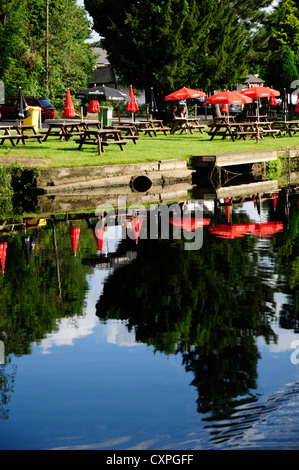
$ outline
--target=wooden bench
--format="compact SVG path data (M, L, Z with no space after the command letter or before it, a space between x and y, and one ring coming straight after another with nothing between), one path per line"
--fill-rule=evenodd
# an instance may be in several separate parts
M151 138L152 136L152 132L157 138L157 132L163 132L165 136L166 134L167 136L167 132L171 130L170 129L169 127L151 127L144 129L140 129L138 130L144 132L144 134L148 134Z
M205 127L205 125L191 125L189 126L192 130L195 129L195 130L198 129L203 135L203 130Z
M121 150L123 150L123 148L122 146L127 144L129 142L126 140L122 140L124 139L118 140L103 140L100 142L99 141L98 139L94 139L90 138L92 139L78 139L74 142L79 144L79 150L83 144L95 145L99 147L100 143L101 145L102 147L104 146L108 146L112 144L116 144L120 146Z
M23 136L19 134L16 134L12 135L0 135L0 145L3 145L5 140L10 140L11 144L14 146L16 145L14 141L15 140L19 141L22 140L23 140Z
M133 140L133 143L136 144L136 142L139 138L140 139L141 136L137 135L126 135L124 136L122 135L120 136L122 140L126 140L128 139Z

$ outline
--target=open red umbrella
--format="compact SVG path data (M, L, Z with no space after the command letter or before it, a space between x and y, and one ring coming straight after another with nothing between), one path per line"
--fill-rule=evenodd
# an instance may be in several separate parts
M163 99L166 101L176 101L195 98L205 97L206 95L204 92L184 87L168 95Z
M130 89L129 93L130 101L128 101L126 110L128 111L126 112L131 112L132 114L132 121L133 119L133 114L139 110L139 108L134 94L132 85L130 85Z
M72 100L69 88L67 90L65 105L63 116L65 118L72 118L76 116L76 115L72 101Z
M222 112L224 113L228 113L229 111L228 105L231 104L235 104L252 103L252 98L250 98L246 96L244 96L237 92L233 91L223 91L218 93L217 93L206 98L205 100L205 104L217 104L222 105Z
M280 96L280 92L279 91L269 87L259 86L255 86L241 91L240 93L245 96L250 97L253 99L256 98L257 100L257 115L259 115L259 99L268 97L270 98L270 100L272 96L276 103L275 97ZM272 106L273 104L268 103Z

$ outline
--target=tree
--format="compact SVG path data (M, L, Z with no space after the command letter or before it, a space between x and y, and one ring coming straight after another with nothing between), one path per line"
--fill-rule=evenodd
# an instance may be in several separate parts
M228 0L221 2L210 0L204 2L193 0L141 0L134 2L127 0L85 0L86 8L94 20L94 28L103 38L103 47L107 50L109 61L121 78L136 87L148 89L153 86L161 105L165 95L183 86L203 88L210 86L226 86L244 76L244 60L247 50L244 44L246 36L242 25L237 22Z
M21 2L14 0L7 0L0 5L0 54L1 58L0 71L0 79L4 82L7 95L16 93L20 85L26 94L33 95L47 95L55 104L64 99L67 86L77 92L81 88L86 86L95 64L95 59L91 49L91 45L85 42L90 37L89 22L83 9L78 7L75 0L49 0L49 90L46 94L45 52L46 4L44 0L25 0Z

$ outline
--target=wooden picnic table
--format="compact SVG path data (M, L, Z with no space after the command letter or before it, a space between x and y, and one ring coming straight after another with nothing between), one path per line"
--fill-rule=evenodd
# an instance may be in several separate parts
M272 128L278 130L282 136L284 132L286 134L284 135L288 135L291 137L298 132L299 132L299 120L295 120L291 121L272 121L271 124Z
M60 141L64 138L66 139L64 140L69 140L70 136L69 133L74 131L76 128L76 132L80 132L79 125L78 121L70 124L69 123L55 122L50 122L52 123L48 123L48 129L46 133L44 135L44 141L46 141L47 140L49 136L58 136Z
M264 135L271 135L274 139L280 131L271 127L272 123L270 122L254 122L256 121L249 122L248 121L241 123L236 122L224 123L222 122L216 123L210 128L209 135L211 136L210 141L216 136L222 136L222 139L229 137L234 141L242 138L247 141L247 137L255 137L257 141L260 139L264 140Z
M122 138L120 139L124 139L129 140L127 139L133 140L133 143L136 144L136 143L140 138L140 136L135 134L134 131L134 126L130 125L114 125L113 128L121 131L120 137ZM104 128L107 128L109 126L104 126Z
M175 118L173 127L172 128L170 132L171 134L175 134L176 132L180 131L180 134L189 132L192 134L194 134L193 130L197 129L202 133L205 126L200 124L198 118Z
M108 128L104 129L94 129L96 130L90 129L84 130L80 138L74 142L79 143L79 151L83 145L87 144L92 145L96 145L98 148L98 152L100 156L104 150L104 146L108 146L112 144L117 144L123 152L124 148L122 147L129 142L121 138L121 130L116 129L112 128Z
M144 132L145 136L146 134L151 137L154 135L156 138L158 132L162 132L165 136L170 131L169 127L164 126L163 121L164 120L141 120L136 122L132 122L133 127L134 125L135 132L138 136L140 131Z
M247 121L254 122L268 122L268 116L266 115L247 115L246 118Z
M23 136L20 134L11 134L11 130L14 130L14 126L0 126L0 145L3 145L6 140L9 140L13 146L15 146L17 142L18 143L20 139L23 139ZM15 144L15 140L17 141ZM3 135L2 133L3 131Z
M25 146L26 144L25 140L32 139L32 138L37 139L39 143L42 143L42 140L44 136L43 134L37 132L35 126L33 125L14 125L16 126L12 126L12 129L16 130L18 134L22 136L21 138L17 140L17 144L21 141ZM30 132L29 134L26 132Z

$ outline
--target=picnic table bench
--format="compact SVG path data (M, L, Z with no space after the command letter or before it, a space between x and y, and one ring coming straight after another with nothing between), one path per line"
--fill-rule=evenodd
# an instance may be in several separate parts
M141 136L139 135L134 134L134 126L128 125L114 125L113 128L121 131L120 136L121 139L126 140L132 140L135 145L138 140L139 140ZM104 129L108 127L109 126L104 126Z
M158 132L162 132L165 136L171 129L168 127L164 126L163 121L164 120L141 120L137 122L133 122L132 125L134 126L135 132L138 136L140 131L143 132L151 137L154 135L156 138Z
M175 134L176 132L181 131L180 134L184 133L183 132L187 133L188 131L192 134L193 134L193 130L197 129L202 133L205 126L199 124L199 119L195 118L175 118L174 123L171 129L171 134Z
M289 135L291 137L298 132L299 132L299 120L294 120L292 121L272 121L271 124L272 128L277 130L281 135L285 132L285 135Z
M42 140L44 136L43 134L37 132L34 125L17 125L11 127L15 130L16 130L19 135L21 135L17 142L18 143L21 141L25 146L26 144L25 140L32 139L37 139L39 143L42 143ZM27 131L31 131L31 133L27 135Z
M103 147L115 144L119 146L122 151L124 150L123 146L129 142L120 138L121 131L117 129L109 128L105 129L101 129L91 130L92 129L84 130L83 134L80 139L74 141L79 144L78 150L80 150L83 145L87 144L91 145L95 145L98 147L98 151L99 155L104 151Z

